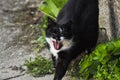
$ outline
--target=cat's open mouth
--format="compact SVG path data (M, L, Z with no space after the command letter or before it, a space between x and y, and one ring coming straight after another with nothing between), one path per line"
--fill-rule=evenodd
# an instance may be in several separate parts
M62 43L58 41L53 41L54 48L57 50L61 49L62 45Z

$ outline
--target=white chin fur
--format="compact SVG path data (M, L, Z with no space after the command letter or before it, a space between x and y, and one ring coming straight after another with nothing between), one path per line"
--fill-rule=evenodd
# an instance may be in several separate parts
M57 58L58 58L58 54L56 54L60 51L58 50L56 50L53 45L53 42L51 42L55 39L46 37L46 40L50 47L50 50L53 55Z
M50 37L46 37L46 40L50 47L50 51L56 58L57 59L58 58L58 54L57 54L59 51L69 49L73 44L72 40L67 40L63 38L65 37L62 37L60 38L63 45L61 49L57 50L54 48L53 43L54 42L51 42L56 40Z

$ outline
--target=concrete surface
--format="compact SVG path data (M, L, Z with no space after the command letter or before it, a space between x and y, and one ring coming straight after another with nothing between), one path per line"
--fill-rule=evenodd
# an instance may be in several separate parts
M26 73L25 71L26 67L25 69L23 65L25 61L25 60L31 57L33 58L35 57L35 53L33 48L28 41L29 33L27 34L25 34L25 31L23 27L26 27L26 25L31 23L34 21L31 21L31 16L29 15L33 15L29 12L32 10L34 11L34 9L38 7L40 3L40 0L0 0L0 80L52 80L53 78L53 74L49 75L47 75L39 77L36 78ZM45 54L48 53L46 49L41 52L41 55L49 57L49 54ZM31 30L24 28L26 29L26 33L30 31ZM34 20L33 17L32 19ZM29 25L28 27L30 27ZM68 78L67 80L69 80Z

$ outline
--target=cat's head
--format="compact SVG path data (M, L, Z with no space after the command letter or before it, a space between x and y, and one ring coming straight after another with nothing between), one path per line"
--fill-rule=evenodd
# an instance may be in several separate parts
M70 40L72 37L71 25L71 21L65 24L59 25L61 24L58 24L53 20L49 18L48 19L48 25L46 31L46 38L50 40L51 40L51 41L53 44L56 50L59 50L63 45L63 41L66 40Z

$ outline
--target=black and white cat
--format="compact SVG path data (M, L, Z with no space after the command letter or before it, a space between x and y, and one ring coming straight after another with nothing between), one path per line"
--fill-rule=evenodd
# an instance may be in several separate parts
M94 48L97 42L98 36L98 17L99 13L98 4L98 0L68 0L68 1L65 5L60 12L57 17L57 20L55 21L48 19L48 26L46 30L46 39L48 46L48 47L52 54L52 58L55 66L56 72L55 70L55 75L54 80L61 80L64 75L65 75L67 68L71 61L77 57L78 55L87 50L89 52L91 52L91 49Z

